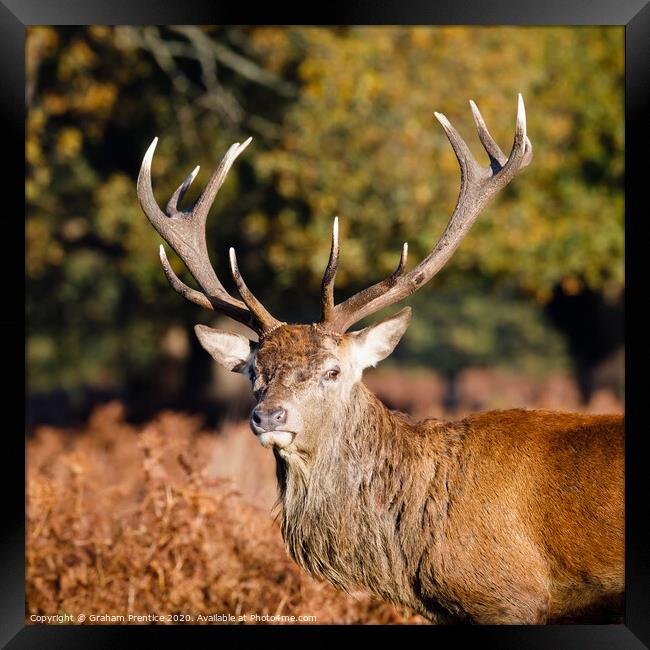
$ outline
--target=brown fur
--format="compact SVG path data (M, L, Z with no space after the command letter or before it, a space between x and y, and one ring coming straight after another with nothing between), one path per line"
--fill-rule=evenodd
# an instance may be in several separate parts
M477 414L457 422L425 421L414 424L404 415L390 411L360 383L355 382L346 401L325 411L316 404L317 419L305 423L305 434L315 427L318 434L313 445L296 453L275 450L282 505L281 526L288 552L304 569L346 591L361 587L387 600L409 606L436 622L511 623L543 623L564 621L592 621L590 608L599 619L620 613L624 586L623 415L600 416L544 411L508 410ZM294 394L306 390L322 360L345 344L345 336L325 336L314 326L285 326L261 342L257 356L258 400L279 399L289 390Z

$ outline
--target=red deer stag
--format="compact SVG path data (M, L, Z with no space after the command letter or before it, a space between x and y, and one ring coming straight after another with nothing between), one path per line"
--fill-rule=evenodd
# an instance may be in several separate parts
M249 376L257 402L249 423L263 446L274 449L281 502L281 531L289 555L312 576L325 579L344 591L362 588L386 600L409 607L438 623L510 624L615 620L621 613L624 584L624 416L601 416L518 409L479 413L458 421L413 420L384 406L362 383L362 371L389 356L406 330L412 313L409 307L363 330L348 332L350 327L365 317L409 296L432 278L445 265L486 204L532 160L532 145L526 135L525 108L520 94L512 150L507 157L492 138L474 102L470 103L479 138L489 157L489 166L479 166L461 136L444 115L436 113L457 157L461 172L459 197L449 223L431 253L408 273L406 243L393 275L335 305L333 291L339 256L338 224L335 219L330 257L322 280L320 321L309 324L288 324L273 317L245 284L232 247L229 262L241 301L228 294L210 265L205 236L207 213L232 164L252 140L232 145L191 210L181 209L182 199L198 170L198 166L173 194L164 213L156 204L151 185L151 163L157 140L153 141L144 158L138 179L138 196L148 219L184 262L201 289L190 288L176 276L160 246L161 263L172 287L188 300L241 322L258 333L259 341L197 324L195 331L203 347L224 367Z

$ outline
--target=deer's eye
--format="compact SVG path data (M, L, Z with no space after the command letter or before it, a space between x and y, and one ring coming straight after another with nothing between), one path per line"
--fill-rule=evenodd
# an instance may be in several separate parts
M338 366L327 370L328 371L324 374L323 378L328 381L335 381L338 377L340 373L340 369Z

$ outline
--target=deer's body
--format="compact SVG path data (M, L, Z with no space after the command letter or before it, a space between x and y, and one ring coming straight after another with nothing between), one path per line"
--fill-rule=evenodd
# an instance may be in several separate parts
M281 498L281 529L288 553L304 570L349 592L362 587L384 599L410 607L437 622L468 621L479 623L539 623L588 614L608 598L623 592L624 568L623 509L623 416L601 416L543 411L513 410L485 412L452 422L433 420L414 422L404 415L390 410L360 382L350 390L350 398L328 418L314 402L314 420L325 420L328 431L304 448L299 443L275 450ZM273 332L255 360L260 374L273 367L279 385L299 383L290 373L306 371L321 363L310 342L310 333L299 326L286 326ZM305 420L302 425L308 430L316 424Z
M388 410L361 382L363 370L390 355L411 322L409 307L361 331L347 331L357 321L412 294L443 267L488 201L530 163L533 148L526 134L525 106L520 95L513 148L507 158L490 135L476 106L471 104L479 137L489 157L490 166L480 166L448 119L437 113L461 166L461 189L455 211L432 253L406 273L407 245L392 276L335 305L333 292L339 253L337 219L321 292L322 317L318 324L292 325L275 319L252 294L241 277L233 248L230 252L231 272L243 302L227 294L208 261L204 228L207 212L232 163L251 141L232 146L192 209L184 212L179 206L198 169L194 170L169 200L166 214L156 205L151 184L151 163L155 140L145 156L137 184L141 203L152 224L180 255L202 290L191 289L174 274L161 246L161 260L170 283L181 295L204 307L225 313L259 332L259 341L200 325L195 328L201 344L222 366L249 375L257 402L249 423L263 445L274 449L282 507L282 532L289 554L310 573L348 591L361 587L389 601L406 605L438 622L510 623L589 622L621 613L624 582L623 417L517 410L482 413L456 422L411 422L406 416Z
M335 447L321 457L333 460L307 474L282 451L276 452L282 499L282 532L289 554L308 572L348 591L363 587L384 599L410 607L436 622L513 623L543 623L585 615L601 606L605 599L622 595L624 583L622 416L590 416L542 411L515 410L490 412L451 422L430 420L413 424L400 414L390 412L362 387L357 403L335 438Z

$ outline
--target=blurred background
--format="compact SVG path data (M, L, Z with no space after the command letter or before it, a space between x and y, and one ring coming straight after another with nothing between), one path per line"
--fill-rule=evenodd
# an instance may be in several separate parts
M319 315L319 286L327 258L333 216L340 216L342 253L337 282L338 301L393 271L403 241L409 241L411 266L429 253L455 206L459 184L458 164L433 111L445 112L481 162L486 158L476 136L468 100L477 102L494 138L509 152L513 136L518 92L525 98L534 162L487 207L445 270L407 302L415 308L413 322L397 351L365 380L388 405L421 416L459 416L470 411L520 406L601 412L624 411L624 33L621 27L532 28L400 27L94 27L29 27L27 36L26 137L27 413L31 485L32 547L45 544L31 559L30 600L36 612L83 605L108 566L125 578L98 592L98 612L111 589L133 609L144 592L169 596L175 559L166 574L163 546L158 549L157 570L148 559L136 570L106 550L130 549L119 557L136 558L136 532L119 546L110 530L143 529L143 507L159 532L165 508L149 512L142 500L144 480L152 503L174 483L181 494L204 479L232 481L242 500L264 510L263 523L274 498L273 463L242 424L252 401L246 379L217 369L195 339L191 327L200 322L242 331L241 327L185 301L168 286L157 255L160 240L139 207L134 184L143 155L154 136L160 137L153 166L154 190L161 206L195 164L202 168L187 201L193 200L230 144L252 135L255 139L232 170L215 203L208 224L208 248L220 279L235 294L227 267L227 248L235 245L247 283L278 318L308 323ZM94 494L106 496L105 485L121 486L124 515L113 498L106 510L71 510L57 494ZM175 459L196 455L202 462L153 471L150 437L160 446L188 445ZM342 604L331 621L401 620L401 615L363 605L361 614ZM297 591L279 610L304 605L302 574L293 574ZM215 580L210 548L192 571ZM272 592L266 587L238 596L239 608ZM192 285L182 264L167 247L175 272ZM132 576L140 571L152 584L134 586ZM199 590L190 602L215 603ZM43 564L43 556L56 557L60 548L60 565ZM87 532L106 527L104 542ZM76 543L76 560L64 552Z

